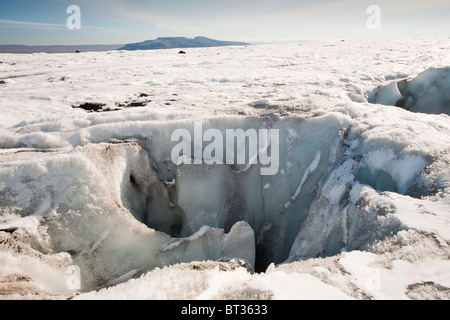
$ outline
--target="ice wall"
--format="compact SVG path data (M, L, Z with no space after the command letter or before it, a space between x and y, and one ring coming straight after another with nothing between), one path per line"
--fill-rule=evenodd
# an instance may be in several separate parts
M250 269L254 266L255 255L253 230L244 222L237 223L226 235L223 229L201 228L188 237L181 240L175 239L166 233L149 228L144 223L148 214L162 215L153 208L169 202L168 195L160 190L166 190L149 164L148 154L136 143L87 145L70 152L25 152L14 154L2 155L0 202L2 210L2 220L0 224L0 231L11 230L18 239L10 241L4 249L14 251L23 238L32 245L31 249L48 254L68 253L71 257L64 260L59 270L62 274L71 265L80 266L82 275L82 291L120 282L154 268L181 262L238 258L247 262ZM0 262L5 268L12 267L3 258ZM33 220L32 225L21 222L25 218ZM166 212L170 212L171 206L167 205ZM170 226L171 216L166 221Z
M371 101L385 105L390 105L400 107L413 112L436 114L445 114L450 115L450 67L444 68L431 68L424 71L412 80L408 79L397 82L396 81L384 86L380 86L375 92Z
M280 166L278 173L272 176L261 176L261 163L251 166L243 170L226 165L178 165L175 177L178 203L183 212L183 225L181 236L188 236L205 224L214 227L229 229L238 221L246 221L255 230L258 268L263 268L273 262L280 263L287 258L293 241L306 217L310 203L314 199L318 183L331 169L342 148L342 142L339 134L347 125L346 120L338 115L329 115L315 119L291 120L269 123L260 120L250 119L226 125L223 120L210 121L208 125L214 128L221 127L250 129L268 127L279 130ZM320 133L311 129L315 127L322 127ZM185 123L186 128L193 127L189 123Z

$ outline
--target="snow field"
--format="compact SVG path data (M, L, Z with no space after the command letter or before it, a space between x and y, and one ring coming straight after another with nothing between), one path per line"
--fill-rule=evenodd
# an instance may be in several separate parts
M195 49L180 57L174 50L131 52L84 53L77 55L1 55L0 130L0 275L6 297L68 297L80 291L67 286L73 275L67 272L72 265L80 268L81 299L445 299L449 297L448 269L449 219L448 172L450 136L448 115L419 113L448 110L447 84L449 59L445 52L448 38L415 41L359 42L308 42L301 44ZM244 166L175 164L171 161L172 133L181 127L193 133L195 121L206 129L215 129L225 134L226 129L279 129L280 170L273 176L260 176L260 165ZM85 103L105 103L105 112L89 112L73 107ZM414 101L414 113L394 106L399 100ZM119 107L144 98L145 107ZM399 83L410 78L405 88Z

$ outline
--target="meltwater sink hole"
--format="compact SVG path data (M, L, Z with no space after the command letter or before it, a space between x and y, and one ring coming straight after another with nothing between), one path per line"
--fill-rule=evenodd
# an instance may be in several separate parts
M170 141L170 130L157 129L159 140L140 142L141 147L147 152L152 173L158 178L144 190L146 183L139 181L139 173L133 171L128 178L130 186L145 198L140 206L123 195L125 205L139 221L174 238L182 239L191 237L204 227L223 229L227 234L237 222L246 222L254 232L255 271L262 272L272 263L279 264L291 258L304 259L313 257L334 255L353 244L348 243L348 232L343 225L328 226L329 221L323 221L323 230L329 228L334 229L313 248L299 250L301 244L312 240L312 233L317 231L304 222L313 220L320 210L337 211L339 216L348 209L350 193L355 184L367 185L379 192L387 191L406 194L428 163L417 155L400 155L385 147L359 156L354 149L351 153L345 132L352 129L332 116L298 121L287 120L271 123L269 128L279 130L279 160L277 173L273 175L261 175L261 164L257 162L249 166L240 166L221 164L208 164L191 158L191 164L180 163L176 164L169 160L171 149L178 141L164 145L161 141ZM203 126L204 132L210 128L218 128L226 136L227 121L214 120ZM247 119L241 123L246 131L254 127L263 128L268 125L261 120ZM247 160L253 158L246 139L245 151ZM180 126L194 132L195 123L186 123ZM208 143L203 142L203 149L208 148ZM321 136L317 138L317 132L321 132Z
M291 248L308 214L309 207L316 196L321 182L335 166L334 161L341 158L344 149L339 132L343 125L336 119L324 119L323 139L318 139L311 129L319 120L303 121L289 121L295 128L291 130L284 130L285 124L275 123L266 124L262 119L246 119L231 125L225 120L210 121L202 126L204 131L212 128L222 132L224 137L230 128L240 129L237 125L242 125L243 131L247 132L253 128L268 128L279 131L277 169L274 175L261 175L263 164L257 162L251 165L206 164L205 160L198 164L194 164L194 158L191 164L180 163L176 165L170 160L171 150L177 143L164 144L163 141L170 141L170 129L155 130L158 134L158 141L140 142L141 146L147 152L152 172L157 177L151 185L140 179L138 172L131 172L123 185L122 201L137 220L154 229L176 238L182 239L191 237L205 226L223 230L227 234L238 222L246 222L254 232L256 262L254 266L256 271L263 271L272 263L281 263L289 258ZM246 161L254 157L248 143L245 139L246 146L242 149L246 154ZM179 125L191 131L195 130L193 122ZM208 147L208 142L203 143L204 150ZM140 199L136 199L136 193L140 195ZM225 148L221 154L226 155Z
M354 132L350 119L336 114L328 114L311 118L273 120L250 118L224 118L204 120L202 124L203 133L211 129L225 137L229 129L244 131L264 129L278 130L278 157L273 157L272 167L276 169L273 175L260 174L270 165L258 161L251 165L206 164L205 159L190 158L192 163L173 161L171 152L182 140L172 140L172 133L180 128L195 137L195 121L155 123L150 127L152 139L118 134L110 138L116 142L89 144L68 151L62 150L49 153L31 151L2 155L4 166L17 167L13 176L4 169L2 179L9 187L0 191L0 204L5 208L14 208L16 215L40 217L46 240L33 241L33 246L41 251L68 253L83 273L83 290L90 290L125 280L124 275L139 276L153 269L185 262L210 260L214 261L245 260L250 270L264 272L269 265L298 260L336 255L342 250L362 249L374 241L396 231L399 225L389 215L397 209L389 202L376 200L376 195L384 190L407 195L412 187L418 197L428 184L421 176L430 162L419 155L402 152L396 142L374 141L370 149L365 149L358 131ZM244 139L245 160L253 159L248 140ZM211 142L203 139L202 150L208 150ZM386 218L394 221L386 228Z

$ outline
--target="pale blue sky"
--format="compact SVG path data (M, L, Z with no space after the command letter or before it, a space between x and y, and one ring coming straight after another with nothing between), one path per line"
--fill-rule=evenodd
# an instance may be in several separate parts
M163 1L149 0L13 0L0 0L0 44L119 44L142 41L162 36L204 36L222 40L241 40L250 42L306 39L313 38L408 38L438 36L450 36L450 0L341 0L337 1L329 0L257 0L167 0ZM81 10L81 30L68 30L66 22L70 15L66 13L68 5L78 5ZM381 10L381 29L369 30L365 24L370 15L366 12L369 5L378 5Z

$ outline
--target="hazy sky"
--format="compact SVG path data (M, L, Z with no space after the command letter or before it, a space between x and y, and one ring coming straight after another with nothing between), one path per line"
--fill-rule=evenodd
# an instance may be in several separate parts
M162 36L204 36L222 40L258 41L315 38L392 38L442 36L450 36L450 0L306 0L163 0L77 0L0 0L0 44L119 44L142 41ZM81 11L81 30L68 30L66 23L71 15L66 12L69 5L78 5ZM377 5L381 10L380 18L381 24L379 28L372 30L367 27L367 21L373 13L366 13L369 5Z

